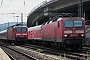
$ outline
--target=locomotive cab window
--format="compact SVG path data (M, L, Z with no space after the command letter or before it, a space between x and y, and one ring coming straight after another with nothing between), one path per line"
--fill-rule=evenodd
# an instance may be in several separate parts
M28 30L24 27L20 28L22 27L17 27L16 30L18 32L26 32Z
M17 33L18 32L21 32L21 28L17 27L19 28L16 28Z
M64 26L67 27L82 27L83 25L83 21L81 20L65 20L64 22Z
M83 26L83 22L81 21L74 21L74 27L82 27Z
M65 20L64 22L64 26L67 27L73 27L73 21L71 20Z
M26 32L27 30L24 26L22 29L22 32Z

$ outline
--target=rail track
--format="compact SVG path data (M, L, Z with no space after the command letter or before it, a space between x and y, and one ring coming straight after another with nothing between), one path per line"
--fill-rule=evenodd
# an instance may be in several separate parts
M34 50L29 48L29 49L24 47L18 46L10 46L11 48L21 51L23 50L23 52L29 55L31 55L39 60L60 60L58 59L54 57L54 58L50 56L46 55L48 54L43 54Z
M89 50L88 50L84 47L81 52L68 51L64 51L56 48L49 48L35 45L25 45L20 47L25 48L29 50L29 49L36 50L34 51L40 50L40 54L41 53L52 56L53 58L53 56L59 59L60 59L60 56L66 59L66 60L70 59L68 60L72 59L70 60L76 60L74 59L78 60L83 59L83 60L87 60L88 55L87 57L87 50L89 53Z
M81 52L69 51L64 51L53 47L49 48L44 46L35 45L29 44L25 44L27 45L15 46L7 46L8 48L20 51L21 51L25 52L23 54L30 56L35 57L35 59L40 60L64 60L62 59L71 60L87 60L87 57L89 57L89 55L87 55L90 54L90 47L88 46L84 46ZM88 52L88 54L86 53ZM22 58L22 60L23 60L23 59ZM29 58L29 60L30 60L30 59Z
M1 46L2 49L8 54L11 59L12 60L39 60L29 55L24 53L23 51L16 50L14 49L10 46Z

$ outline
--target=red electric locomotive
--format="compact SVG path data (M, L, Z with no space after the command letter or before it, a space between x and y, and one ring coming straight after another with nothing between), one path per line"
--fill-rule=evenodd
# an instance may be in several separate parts
M25 26L13 26L15 27L10 27L4 32L0 32L0 36L1 38L0 39L3 39L9 43L14 42L16 43L14 44L25 44L27 40L28 34L28 28Z
M59 18L55 20L50 20L52 21L47 22L44 24L38 27L33 27L29 28L28 37L29 39L33 39L36 40L41 41L41 42L49 45L53 45L64 49L76 50L81 51L82 49L82 45L85 44L85 22L84 18L76 17L61 17L63 18ZM40 37L40 40L39 39Z
M16 26L9 28L7 31L7 39L10 40L15 40L15 43L18 44L22 44L26 43L28 35L28 28L25 26Z
M82 48L82 44L84 44L85 40L85 22L84 18L75 17L71 17L65 18L67 17L63 18L59 18L55 21L51 20L53 21L48 22L48 24L43 25L42 28L42 40L50 42L48 43L52 45L53 45L67 49L67 48L71 50L81 50Z

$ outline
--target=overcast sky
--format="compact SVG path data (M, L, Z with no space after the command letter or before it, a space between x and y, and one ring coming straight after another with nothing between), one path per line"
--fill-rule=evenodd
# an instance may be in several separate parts
M26 22L27 21L26 18L27 14L36 6L44 1L47 1L45 0L0 0L0 24L10 22L17 22L17 17L14 16L20 16L18 18L18 22L21 21L21 16L20 18L22 12L24 15L23 16L24 18L22 19ZM16 13L14 14L9 14L11 13Z

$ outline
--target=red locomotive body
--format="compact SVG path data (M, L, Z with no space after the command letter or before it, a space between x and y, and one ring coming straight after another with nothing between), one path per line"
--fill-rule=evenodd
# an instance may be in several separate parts
M54 22L50 23L48 21L48 24L43 25L42 28L42 40L46 41L53 42L54 45L58 46L63 45L61 46L65 48L69 47L73 50L77 48L77 49L81 50L82 46L83 42L84 44L85 38L85 22L83 18L73 17L69 17L71 18L60 18Z

